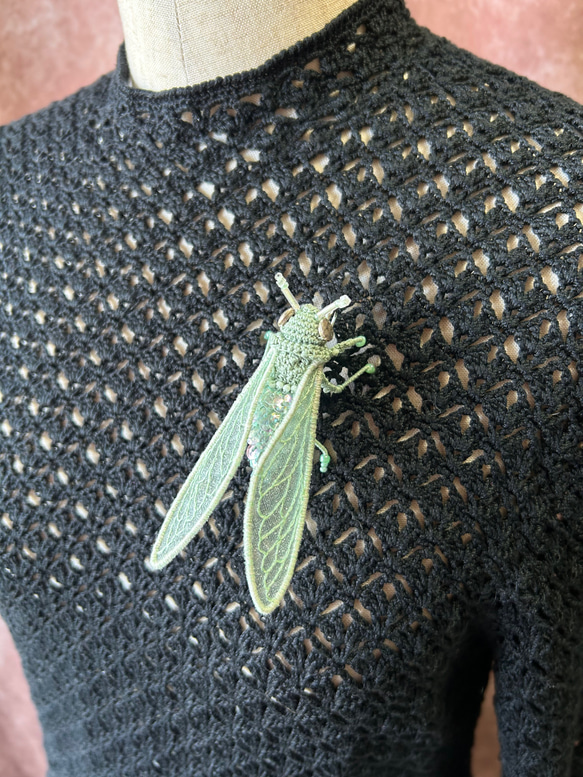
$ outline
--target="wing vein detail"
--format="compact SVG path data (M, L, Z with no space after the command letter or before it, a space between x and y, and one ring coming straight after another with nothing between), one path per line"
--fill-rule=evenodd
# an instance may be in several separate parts
M270 612L282 598L293 574L302 533L311 477L317 415L319 403L322 372L321 365L315 362L307 370L287 413L259 460L251 478L244 520L244 538L246 569L249 585L256 603L260 603L263 612Z
M275 350L268 347L260 364L231 407L225 418L204 450L174 500L166 516L151 553L150 564L155 568L162 568L193 538L208 519L223 495L243 456L254 412L263 387L271 372L275 358Z

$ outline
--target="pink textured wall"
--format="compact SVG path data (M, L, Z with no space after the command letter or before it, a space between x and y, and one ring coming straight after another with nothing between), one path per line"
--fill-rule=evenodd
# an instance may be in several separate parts
M43 777L47 770L46 758L42 745L42 734L36 713L31 700L28 686L23 675L19 657L5 623L0 619L0 776L5 777Z
M94 81L100 75L114 68L117 49L123 36L116 0L100 0L94 3L83 0L0 0L0 125L43 107L52 101L59 99Z
M88 3L83 0L3 0L0 11L0 124L6 123L72 93L114 67L116 54L122 35L116 0L102 0L98 3ZM464 48L583 102L583 0L408 0L407 4L417 21ZM5 777L44 777L47 769L40 728L18 657L7 629L0 620L0 776ZM472 762L473 777L498 777L500 773L495 718L492 705L493 683L491 677L477 730Z

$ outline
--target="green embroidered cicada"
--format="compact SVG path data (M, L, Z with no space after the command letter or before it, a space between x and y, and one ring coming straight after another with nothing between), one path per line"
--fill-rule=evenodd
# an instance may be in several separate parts
M279 332L266 332L267 346L261 362L235 401L179 491L166 516L151 552L150 567L160 569L170 562L202 528L221 499L245 454L252 468L244 515L244 553L247 581L254 604L260 613L268 614L282 601L293 574L304 526L315 446L320 450L320 470L326 472L330 459L327 449L315 438L320 391L338 393L363 373L374 373L375 367L368 363L342 384L333 384L324 376L323 367L328 361L351 347L362 347L366 341L364 336L354 337L330 347L327 343L334 338L333 325L337 310L350 305L351 299L345 295L320 310L310 304L299 305L281 273L276 273L276 281L291 306L278 319Z

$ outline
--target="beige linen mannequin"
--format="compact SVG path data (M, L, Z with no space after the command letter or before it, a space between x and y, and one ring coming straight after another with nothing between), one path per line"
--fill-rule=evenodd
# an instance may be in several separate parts
M354 0L118 0L132 85L146 90L157 91L192 85L257 67L272 56L317 31L352 4Z

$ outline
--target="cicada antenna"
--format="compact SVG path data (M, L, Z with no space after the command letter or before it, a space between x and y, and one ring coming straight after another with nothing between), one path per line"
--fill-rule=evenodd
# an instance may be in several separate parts
M329 314L341 308L347 307L351 303L351 299L347 295L343 295L338 299L321 309L316 315L317 320L321 320L325 317L329 316Z
M281 289L283 294L292 307L295 311L299 310L300 306L298 302L293 295L289 289L289 285L283 275L279 271L275 275L275 279L277 284Z

